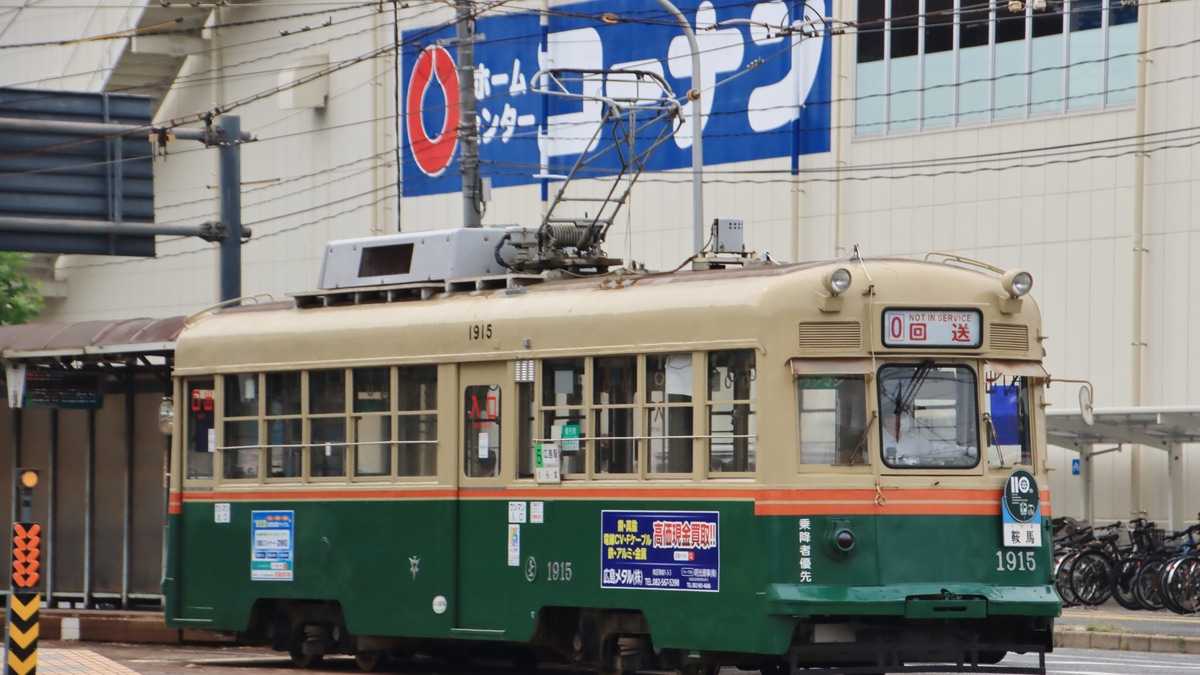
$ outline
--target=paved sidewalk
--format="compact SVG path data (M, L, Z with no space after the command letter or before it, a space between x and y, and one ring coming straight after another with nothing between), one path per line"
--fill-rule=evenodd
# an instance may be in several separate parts
M1139 634L1115 631L1091 631L1074 627L1056 628L1054 643L1056 648L1101 649L1165 653L1200 654L1200 638L1196 637Z
M38 649L37 673L81 673L103 675L137 675L137 672L91 651L83 649Z

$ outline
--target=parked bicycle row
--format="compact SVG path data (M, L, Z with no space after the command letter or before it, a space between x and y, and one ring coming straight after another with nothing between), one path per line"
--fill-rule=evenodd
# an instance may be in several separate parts
M1200 532L1200 524L1170 534L1143 518L1096 528L1068 518L1058 518L1054 520L1055 583L1064 605L1099 605L1112 598L1122 606L1132 610L1157 610L1166 608L1180 614L1200 614L1200 542L1195 538Z

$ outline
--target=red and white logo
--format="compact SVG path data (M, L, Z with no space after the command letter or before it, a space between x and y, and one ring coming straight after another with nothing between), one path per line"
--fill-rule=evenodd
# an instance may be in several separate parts
M439 176L449 166L457 146L457 123L459 119L459 80L455 62L447 50L439 46L431 46L421 52L411 73L406 101L406 127L414 160L422 172L431 177ZM431 134L425 127L422 112L424 99L431 86L440 86L445 102L441 129Z

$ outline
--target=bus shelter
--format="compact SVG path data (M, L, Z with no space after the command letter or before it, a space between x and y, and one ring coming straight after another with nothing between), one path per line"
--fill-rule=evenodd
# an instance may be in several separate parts
M1179 530L1192 514L1185 513L1186 479L1183 458L1184 445L1200 442L1200 407L1143 407L1095 409L1091 413L1091 424L1086 420L1084 412L1072 410L1052 410L1047 412L1047 434L1049 443L1079 453L1083 493L1083 520L1091 522L1095 513L1095 458L1103 454L1121 450L1124 445L1153 447L1167 453L1167 470L1166 493L1168 521L1166 526L1169 531ZM1140 488L1133 484L1137 478L1131 476L1131 490L1135 492Z
M14 476L17 468L38 470L41 476L33 493L32 520L42 526L41 587L47 607L120 608L159 604L166 507L165 474L170 440L159 429L160 406L171 391L170 375L176 339L185 317L161 319L98 320L69 323L42 323L0 327L0 357L5 367L9 405L0 407L0 442L8 446L10 461L0 461L0 478L13 492L7 506L0 506L0 517L12 523L19 514Z

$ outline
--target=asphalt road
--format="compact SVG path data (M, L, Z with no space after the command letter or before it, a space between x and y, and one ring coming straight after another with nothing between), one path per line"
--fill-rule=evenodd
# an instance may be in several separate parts
M341 657L327 659L319 670L300 671L292 667L287 658L263 649L239 647L199 647L167 645L137 645L105 643L47 642L42 645L43 656L38 665L38 675L88 672L92 675L178 675L182 673L213 675L273 675L304 672L359 673L352 659ZM1151 672L1157 675L1200 675L1200 659L1196 655L1069 649L1059 649L1047 656L1047 675L1143 675ZM534 673L523 673L504 665L489 666L479 665L451 670L431 662L426 665L398 661L385 666L377 672L425 675L566 675L577 671L557 669L541 669ZM66 656L75 656L77 662L85 657L102 658L112 664L82 669L68 666ZM1036 666L1036 657L1027 655L1011 655L1003 662L1010 665ZM757 672L724 669L720 675L758 675Z

